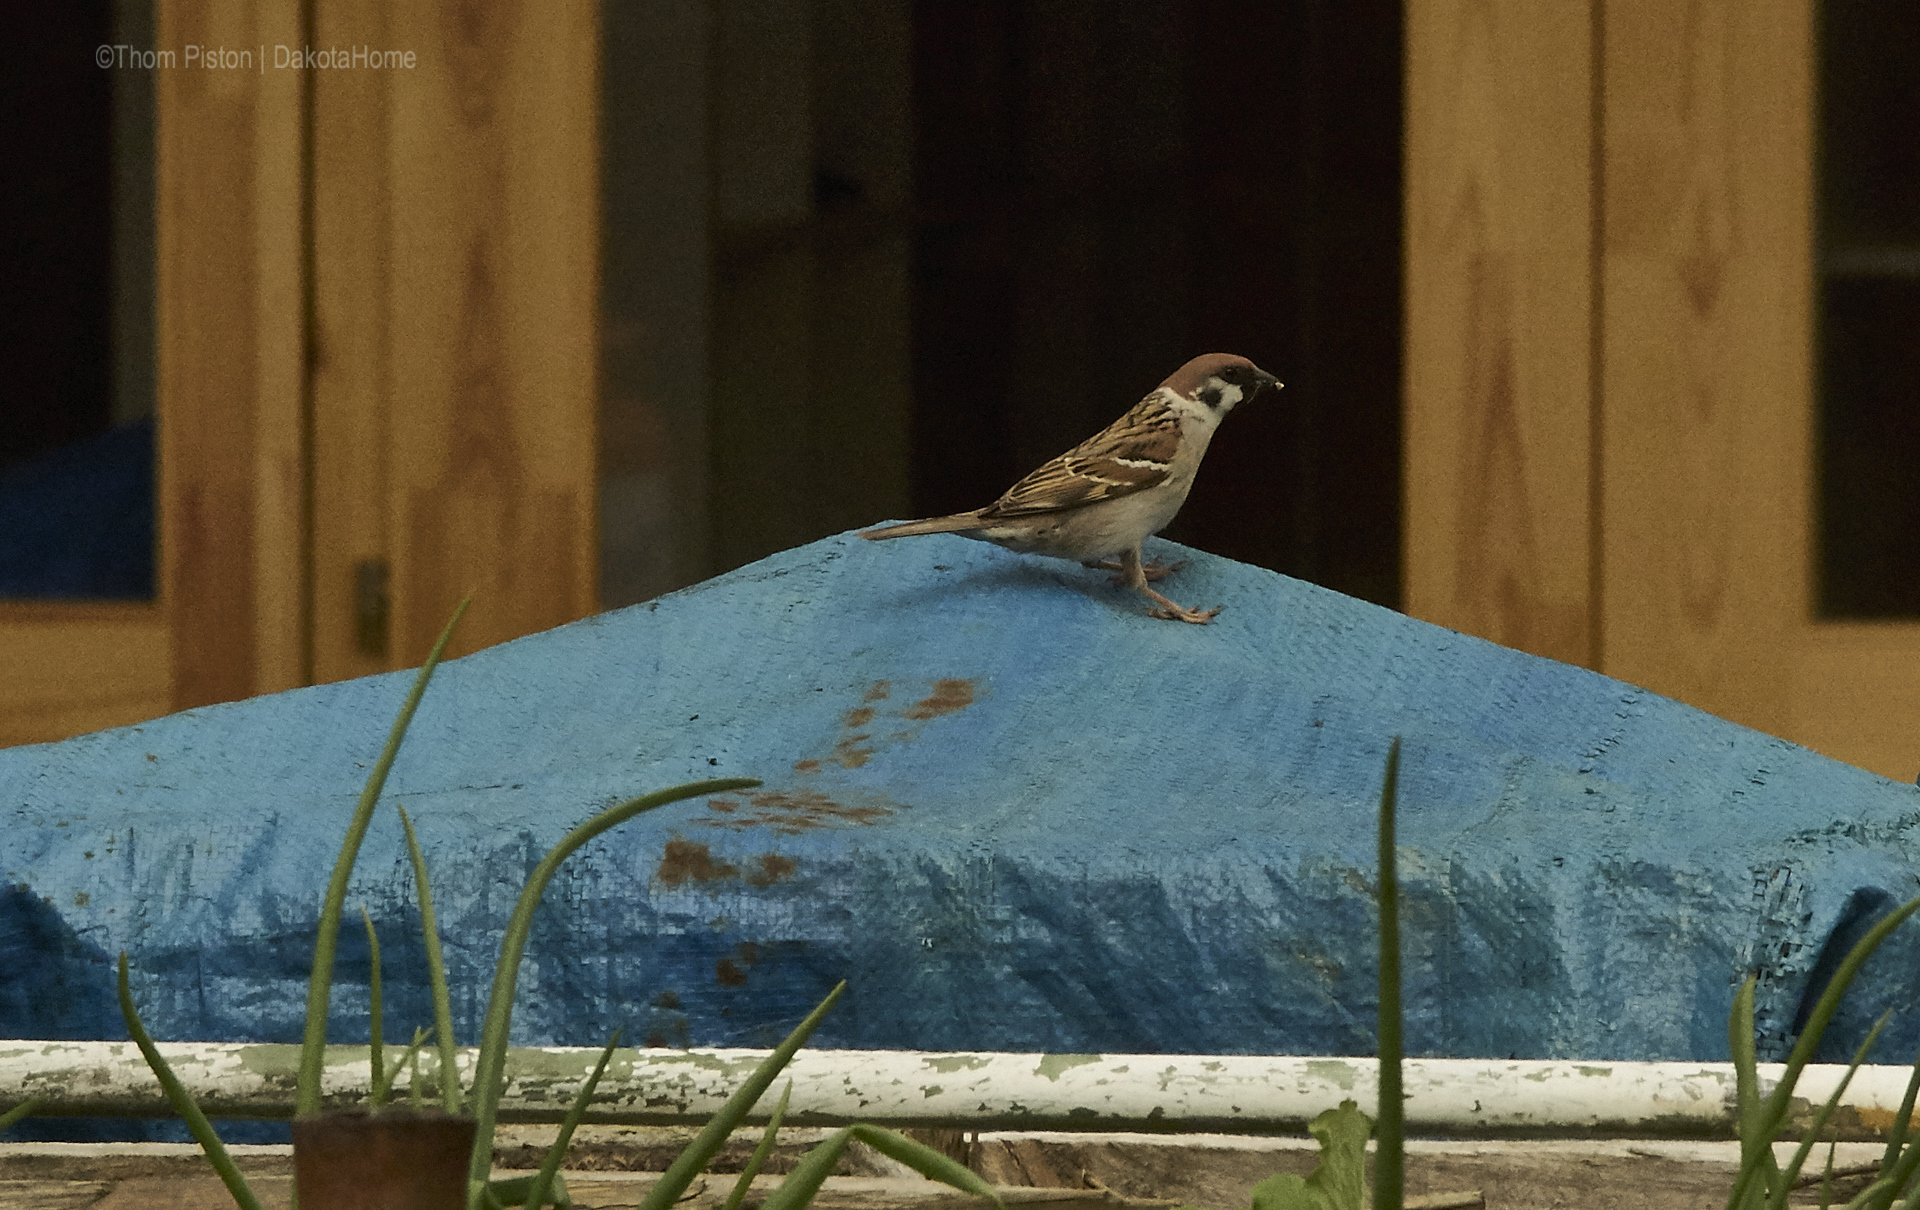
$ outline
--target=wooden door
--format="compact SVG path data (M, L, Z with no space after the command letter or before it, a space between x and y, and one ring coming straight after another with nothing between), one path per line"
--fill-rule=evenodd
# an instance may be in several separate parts
M155 67L158 577L154 603L0 602L0 745L52 740L171 711L416 663L461 595L477 598L457 646L462 652L582 616L594 609L594 383L597 347L597 18L592 8L487 7L477 21L450 0L387 5L326 0L159 0L153 48L248 48L233 69ZM358 47L402 55L325 70L294 69L292 47Z
M1415 615L1611 674L1904 781L1920 770L1920 621L1835 622L1817 616L1814 579L1813 198L1814 35L1811 0L1710 0L1680 7L1653 0L1596 0L1580 6L1409 0L1406 606Z

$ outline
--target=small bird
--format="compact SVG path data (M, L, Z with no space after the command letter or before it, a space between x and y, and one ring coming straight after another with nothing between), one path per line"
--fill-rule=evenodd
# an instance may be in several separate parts
M1024 477L991 505L967 512L897 524L862 532L864 539L875 540L949 532L1023 553L1044 555L1116 572L1113 582L1139 592L1157 604L1147 612L1156 618L1204 625L1221 611L1184 608L1151 588L1149 582L1173 573L1180 565L1142 564L1143 541L1169 524L1183 505L1215 430L1228 411L1279 381L1242 356L1209 353L1189 361L1112 425Z

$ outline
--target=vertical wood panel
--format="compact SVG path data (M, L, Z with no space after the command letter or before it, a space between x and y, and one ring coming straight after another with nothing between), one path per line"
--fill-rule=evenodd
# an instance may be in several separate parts
M1811 35L1809 0L1607 0L1605 11L1604 449L1605 671L1763 730L1791 734L1789 645L1804 636L1808 610Z
M273 139L298 137L297 102L285 79L254 70L207 70L182 63L156 72L157 380L159 423L160 594L172 626L173 703L180 707L234 699L288 683L288 650L299 650L298 569L299 491L289 489L287 419L297 415L298 353L298 308L285 309L298 292L298 159L274 148ZM290 39L291 4L163 0L156 16L157 45L184 54L186 46L248 48Z
M455 648L468 651L584 616L596 607L594 419L598 298L597 178L598 12L593 6L469 5L449 0L418 0L390 11L392 45L418 51L418 68L389 76L392 249L389 275L394 631L391 657L403 663L420 658L462 594L477 596Z
M1531 652L1575 663L1591 663L1590 509L1591 19L1587 6L1514 0L1409 0L1407 7L1406 167L1405 588L1408 613Z
M254 77L260 94L254 136L256 220L251 235L256 268L255 442L251 472L255 493L253 693L276 692L308 683L307 634L311 624L307 601L307 488L305 394L307 366L303 248L303 195L304 103L300 73L273 69L270 57L264 71ZM276 46L300 42L300 0L255 0L257 49L271 57Z
M596 608L594 418L598 346L597 9L421 1L395 6L344 0L317 11L318 41L414 52L414 66L324 73L315 79L315 302L318 352L315 383L315 677L328 680L417 663L463 594L476 599L453 649L458 654L582 617ZM376 560L389 566L390 624L384 653L356 642L357 567Z
M394 91L412 86L417 71L324 71L314 78L313 179L315 348L312 362L314 413L314 680L326 682L383 671L395 666L390 632L384 650L363 650L360 634L357 568L364 562L390 562L392 413L390 311L392 262L390 109ZM417 50L395 41L388 26L388 5L371 0L325 0L314 13L317 44Z

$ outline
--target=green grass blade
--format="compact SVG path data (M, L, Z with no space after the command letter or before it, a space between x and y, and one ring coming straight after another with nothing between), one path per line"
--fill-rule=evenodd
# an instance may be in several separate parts
M697 1174L703 1170L744 1119L845 991L846 985L843 980L822 1001L755 1070L673 1162L642 1202L639 1210L669 1210Z
M803 1155L794 1168L762 1203L759 1210L805 1210L810 1204L827 1177L832 1173L853 1137L854 1127L847 1127L840 1130ZM661 1210L643 1203L642 1210Z
M410 1070L410 1086L411 1100L417 1109L422 1101L418 1086L418 1055L427 1038L431 1036L425 1028L416 1027L413 1039L398 1062L387 1069L384 1082L374 1085L373 1091L375 1095L372 1102L376 1106L385 1104L391 1097L392 1087L404 1067Z
M1888 1190L1877 1204L1881 1206L1890 1206L1894 1198L1906 1190L1915 1177L1916 1169L1920 1169L1920 1147L1909 1146L1887 1179Z
M617 1047L621 1031L616 1029L594 1068L574 1100L525 1198L523 1210L538 1210L547 1203L556 1176L567 1151L572 1136L586 1110L594 1090Z
M408 1057L409 1078L409 1099L411 1107L417 1111L425 1107L418 1062L418 1041Z
M321 910L310 981L302 1050L297 1082L296 1114L318 1112L331 985L340 921L351 873L385 781L420 701L455 628L471 602L469 598L460 603L421 668L392 726L387 742L369 775L340 849Z
M970 1169L944 1154L892 1130L865 1124L857 1124L849 1128L854 1137L890 1158L908 1166L930 1180L938 1181L965 1192L989 1199L996 1206L1003 1205L993 1187Z
M1833 1092L1816 1115L1773 1192L1769 1204L1772 1210L1785 1210L1789 1195L1807 1158L1813 1149L1853 1078L1893 1015L1890 1008L1878 1019L1856 1052L1850 1065Z
M1880 1170L1883 1176L1896 1164L1906 1143L1916 1101L1916 1095L1920 1093L1920 1056L1917 1056L1898 1112L1889 1132L1887 1146Z
M1402 740L1395 736L1388 752L1379 809L1378 837L1379 951L1378 1034L1379 1094L1375 1128L1377 1143L1374 1172L1373 1204L1376 1210L1400 1210L1404 1187L1402 1044L1402 1020L1396 836L1397 786Z
M1820 996L1790 1054L1781 1080L1764 1106L1762 1125L1769 1139L1783 1127L1789 1114L1794 1087L1800 1073L1816 1053L1820 1040L1847 989L1869 957L1890 934L1920 907L1920 897L1916 897L1890 913L1873 927L1849 952Z
M1889 1178L1881 1178L1869 1185L1848 1202L1842 1210L1885 1210L1891 1203L1893 1197L1897 1196L1897 1187Z
M462 1108L462 1093L458 1078L457 1053L451 1018L450 997L426 864L415 830L405 809L396 804L406 838L415 877L434 1013L440 1061L440 1079L443 1107L450 1114L459 1114Z
M159 1081L173 1108L185 1121L214 1169L241 1210L262 1210L261 1205L231 1159L211 1124L160 1054L139 1018L129 988L127 954L121 951L118 968L118 995L121 1010L130 1035Z
M891 1130L861 1123L842 1129L805 1155L792 1171L763 1203L760 1210L805 1210L850 1144L855 1138L932 1179L989 1200L995 1206L1004 1208L994 1189L971 1170L943 1154Z
M758 779L730 778L687 783L642 796L603 811L571 832L541 860L524 887L506 929L484 1020L471 1097L477 1135L469 1175L469 1206L476 1206L487 1184L498 1100L501 1095L515 986L533 915L552 876L573 852L601 834L638 815L686 798L760 786Z
M770 1155L790 1101L793 1082L789 1080L754 1151L749 1159L722 1210L737 1210L750 1190L753 1181Z
M1736 993L1729 1015L1729 1048L1736 1076L1736 1128L1741 1144L1741 1165L1728 1201L1729 1210L1739 1210L1759 1203L1772 1157L1770 1135L1763 1134L1761 1127L1761 1107L1754 1036L1754 996L1758 976L1749 976Z
M45 1098L30 1098L0 1116L0 1132L4 1132L23 1120L34 1115L46 1102Z
M369 987L370 1017L370 1103L375 1110L385 1104L384 1052L381 965L377 934L364 902L360 908L370 948L370 982Z
M1830 1141L1822 1176L1820 1210L1830 1210L1833 1186L1834 1164L1838 1141Z

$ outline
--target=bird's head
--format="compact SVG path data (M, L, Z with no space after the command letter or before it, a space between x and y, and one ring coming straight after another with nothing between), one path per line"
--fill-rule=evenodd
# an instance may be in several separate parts
M1204 406L1217 418L1223 416L1237 404L1250 399L1269 386L1278 389L1281 385L1275 376L1260 369L1245 357L1227 354L1206 354L1189 361L1161 384L1161 389Z

